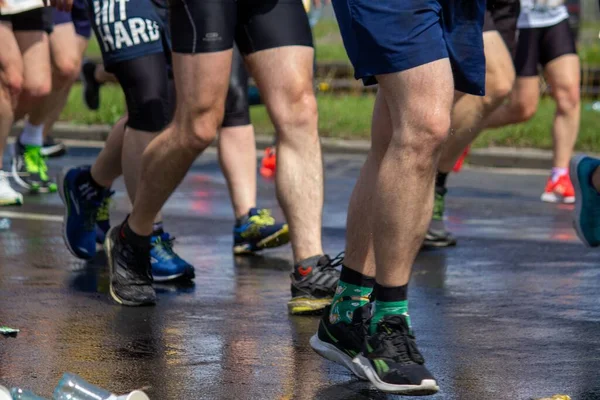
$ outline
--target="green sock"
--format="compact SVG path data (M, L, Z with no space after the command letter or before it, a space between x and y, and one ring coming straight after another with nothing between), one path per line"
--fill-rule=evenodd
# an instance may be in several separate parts
M389 302L376 300L374 304L374 309L373 316L370 323L370 333L371 335L375 333L378 322L382 320L384 317L394 315L404 315L410 328L411 324L410 317L408 313L408 300L394 301Z
M374 280L348 268L343 266L336 293L332 301L331 309L329 317L331 323L336 323L340 322L351 323L353 316L355 310L369 303L371 294L373 290Z

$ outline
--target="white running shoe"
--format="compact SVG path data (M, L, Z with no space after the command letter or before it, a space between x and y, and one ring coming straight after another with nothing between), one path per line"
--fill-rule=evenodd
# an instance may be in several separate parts
M9 182L7 173L0 170L0 206L21 205L23 204L23 195L17 192L11 187Z

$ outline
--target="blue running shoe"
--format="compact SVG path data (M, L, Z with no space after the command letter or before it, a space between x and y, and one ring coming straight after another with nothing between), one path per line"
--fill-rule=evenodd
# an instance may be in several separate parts
M74 256L83 259L90 259L94 257L96 252L96 235L95 228L97 212L108 190L99 190L93 187L85 175L89 176L90 170L89 166L65 169L59 177L59 183L58 187L61 198L65 206L65 211L63 223L63 236L66 246Z
M596 247L600 245L600 193L593 187L591 179L594 172L600 165L600 160L583 155L579 155L571 159L570 166L570 177L575 190L575 210L573 216L574 227L580 239L589 247Z
M234 242L233 251L235 255L244 254L250 254L268 248L278 247L289 243L289 231L287 223L276 223L268 209L262 209L252 208L247 215L239 220L234 227Z
M173 244L174 238L165 232L153 234L151 241L151 257L152 275L155 282L163 282L181 279L190 280L195 278L195 271L193 266L186 262L178 255L173 251Z
M115 192L113 191L109 191L103 200L97 212L96 217L96 223L95 227L96 235L96 243L103 245L106 235L110 229L110 208L112 201L112 197Z

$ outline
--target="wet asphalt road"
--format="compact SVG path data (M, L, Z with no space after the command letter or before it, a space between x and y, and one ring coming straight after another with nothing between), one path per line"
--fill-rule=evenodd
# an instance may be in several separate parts
M164 210L167 229L178 238L175 248L197 267L195 287L159 286L160 303L154 308L125 308L112 304L107 297L108 279L103 256L89 265L73 258L62 243L61 226L62 207L58 195L27 197L24 207L0 209L0 216L13 215L11 231L0 232L0 324L22 329L17 339L0 339L0 384L25 386L48 398L63 372L70 371L117 393L148 386L151 399L382 399L398 397L382 395L355 379L344 369L317 357L307 344L319 321L314 317L289 317L287 311L291 249L287 247L264 253L263 257L234 258L231 253L232 217L226 187L213 152L202 157ZM599 252L586 249L578 242L570 225L570 207L542 204L538 199L545 182L544 174L469 170L451 178L448 204L450 228L459 236L458 248L426 251L420 254L413 272L410 293L410 309L420 347L442 390L434 399L531 399L565 392L575 400L600 399L600 307ZM353 156L327 156L327 178L323 233L326 250L333 256L343 249L346 203L363 159ZM51 168L92 162L96 150L88 148L51 162ZM272 182L260 181L259 206L274 208L279 218ZM112 214L114 223L124 217L128 204L120 180Z

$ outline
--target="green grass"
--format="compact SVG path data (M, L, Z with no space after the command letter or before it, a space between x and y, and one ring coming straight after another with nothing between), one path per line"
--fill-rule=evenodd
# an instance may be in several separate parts
M321 136L351 139L368 139L370 132L370 122L374 99L373 95L358 95L338 96L330 94L318 94L319 113L319 126ZM538 112L532 120L526 123L484 132L475 143L474 147L502 146L552 149L551 129L554 110L554 105L551 99L546 98L541 100ZM124 99L117 85L108 85L102 88L101 107L97 112L89 111L82 102L81 87L76 85L70 95L68 103L61 116L62 120L83 124L112 124L125 112ZM600 113L587 109L585 100L582 112L580 135L577 146L578 150L600 153L600 136L597 131L600 124ZM251 117L258 134L272 134L274 130L264 106L251 107Z
M80 84L75 84L70 93L67 104L62 113L60 119L64 121L68 121L77 124L113 124L124 114L125 110L124 96L119 86L115 85L106 85L101 90L101 103L99 111L90 111L83 102L82 92L82 88Z
M322 20L313 28L313 33L315 40L316 55L317 61L324 62L342 62L350 64L350 62L345 51L339 29L336 20Z

